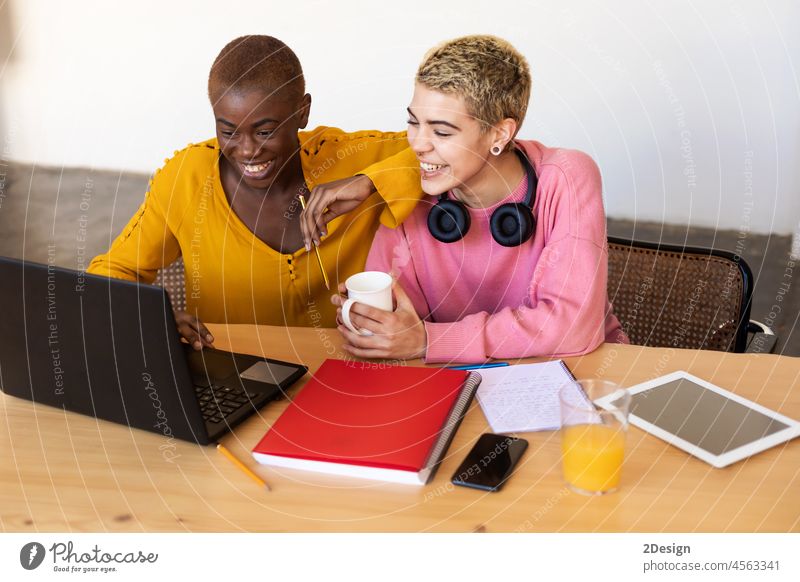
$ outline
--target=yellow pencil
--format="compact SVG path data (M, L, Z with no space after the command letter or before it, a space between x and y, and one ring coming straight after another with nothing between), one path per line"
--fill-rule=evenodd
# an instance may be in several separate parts
M244 464L229 451L222 444L218 443L216 448L235 465L246 474L262 486L268 491L271 491L269 485Z
M322 274L326 289L330 290L330 286L328 278L324 267L322 261L320 253L318 247L314 244L314 249L316 253L317 260ZM302 194L298 196L303 210L307 209L306 208L305 200Z

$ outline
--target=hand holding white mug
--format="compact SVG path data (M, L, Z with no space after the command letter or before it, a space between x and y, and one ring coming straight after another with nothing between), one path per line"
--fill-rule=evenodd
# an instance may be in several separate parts
M331 300L333 304L340 307L337 328L344 340L342 349L358 358L409 359L424 357L427 349L427 334L424 323L420 318L411 299L396 281L390 288L390 301L383 295L381 306L364 304L364 288L358 285L340 284L338 288L339 294L332 296ZM381 296L381 292L375 291L375 295ZM346 313L343 309L348 301Z
M363 336L373 336L372 331L356 327L351 320L350 314L353 304L357 302L389 312L393 311L392 290L393 281L391 275L378 271L366 271L349 277L345 283L348 297L341 306L341 319L345 326L352 331Z

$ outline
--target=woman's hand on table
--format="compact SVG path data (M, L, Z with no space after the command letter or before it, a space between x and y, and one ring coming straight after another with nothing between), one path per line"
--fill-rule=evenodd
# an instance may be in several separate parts
M300 214L300 222L305 248L310 251L311 245L318 245L321 237L327 234L327 224L336 217L343 215L354 209L376 191L371 179L363 174L338 180L316 186L312 191L307 202L305 210Z
M180 334L195 350L200 350L205 347L213 347L214 338L204 324L196 317L185 311L176 310L174 313L177 327Z
M345 300L347 293L344 285L339 286L339 295L332 296L331 301L337 308L337 328L346 341L342 348L355 356L363 358L398 359L412 359L424 357L427 345L427 336L424 324L417 314L410 299L399 284L395 282L393 290L396 307L392 313L358 302L354 303L350 311L350 320L357 328L371 331L373 336L364 336L353 332L341 322L341 307Z

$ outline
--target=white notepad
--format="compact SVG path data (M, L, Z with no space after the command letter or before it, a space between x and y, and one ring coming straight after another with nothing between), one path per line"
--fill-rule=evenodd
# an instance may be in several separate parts
M582 391L574 382L574 378L562 360L550 362L516 365L478 370L483 379L477 393L477 399L494 433L515 433L548 430L560 428L560 409L558 393L561 387L567 384L572 384L577 392L582 395Z

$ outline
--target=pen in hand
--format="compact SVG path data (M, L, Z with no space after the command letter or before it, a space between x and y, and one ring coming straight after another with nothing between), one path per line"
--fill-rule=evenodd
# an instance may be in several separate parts
M330 290L330 286L328 278L324 267L322 261L320 253L317 245L314 245L314 248L319 266L327 290ZM299 198L302 209L305 210L306 208L306 204L304 196L300 193Z

